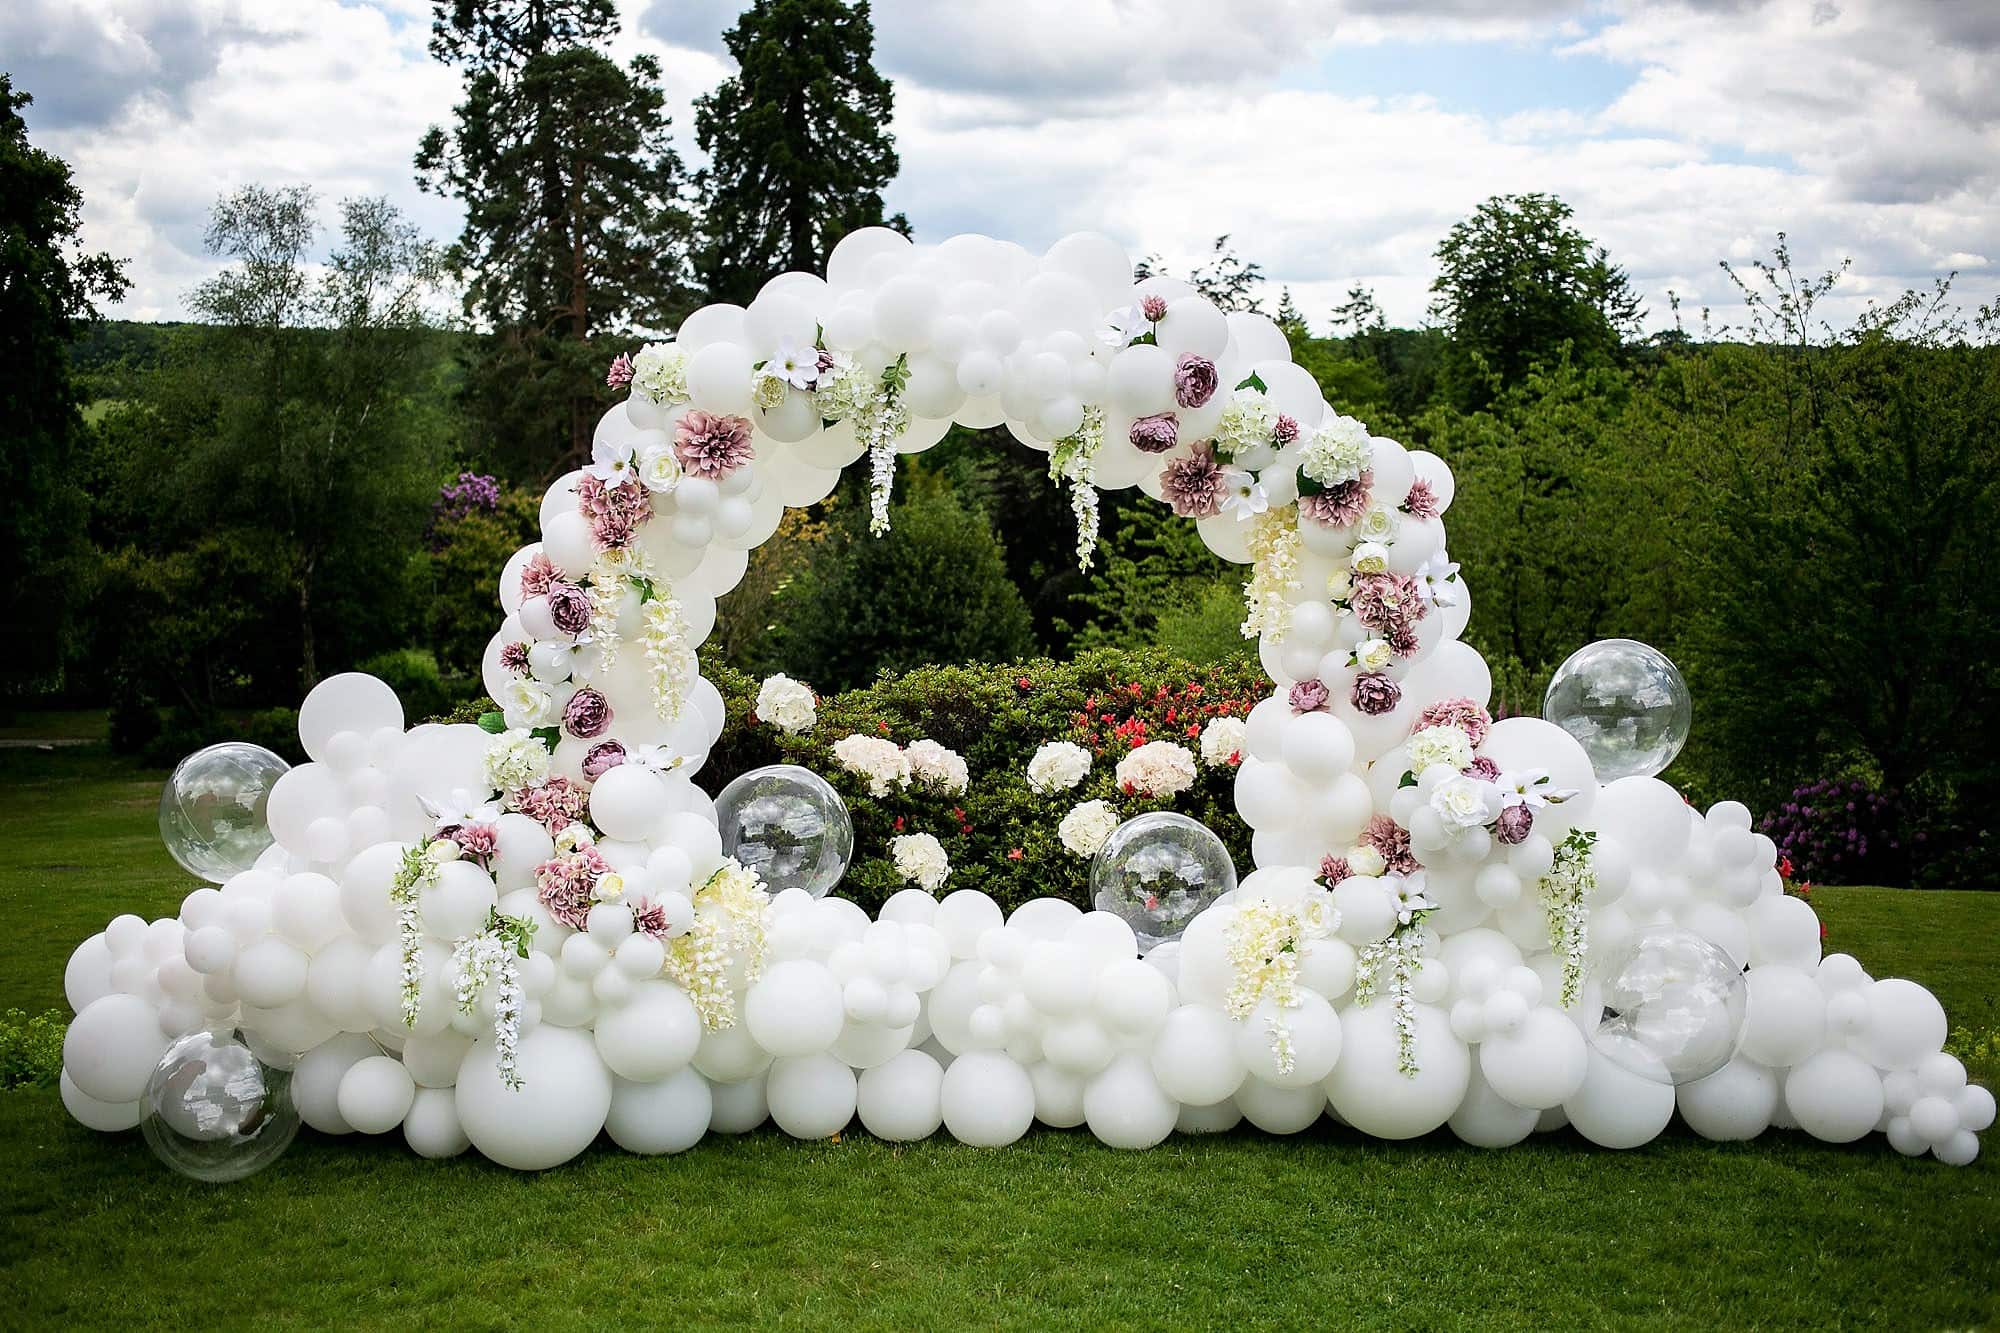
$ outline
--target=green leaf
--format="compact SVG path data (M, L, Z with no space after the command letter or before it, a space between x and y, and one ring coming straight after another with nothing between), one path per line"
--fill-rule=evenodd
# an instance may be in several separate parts
M559 743L561 736L559 726L548 726L532 729L531 735L544 744L547 749L553 752Z
M490 711L480 715L476 724L484 731L491 734L499 734L507 730L504 714L498 711Z
M642 603L658 600L658 594L656 586L651 579L639 574L628 575L628 583L639 596Z
M1237 390L1252 388L1261 393L1268 392L1268 386L1257 373L1253 372L1235 386Z
M1413 772L1405 771L1398 782L1399 789L1419 786L1419 780Z

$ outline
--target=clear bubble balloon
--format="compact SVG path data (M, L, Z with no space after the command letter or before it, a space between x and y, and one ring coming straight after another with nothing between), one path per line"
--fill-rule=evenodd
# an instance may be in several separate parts
M197 1180L218 1184L243 1179L271 1164L288 1148L298 1131L301 1120L291 1095L291 1073L266 1064L257 1057L240 1033L197 1031L172 1044L148 1084L143 1098L141 1132L154 1153L173 1170Z
M715 805L723 852L760 873L772 895L794 887L804 889L815 897L824 896L840 881L852 857L854 837L851 820L843 799L823 778L797 765L776 765L750 770L729 783L716 798Z
M1747 986L1741 969L1722 949L1688 930L1660 924L1640 931L1629 946L1598 964L1604 1013L1592 1043L1608 1058L1631 1072L1676 1085L1698 1081L1720 1070L1735 1055L1741 1039L1747 1007Z
M1691 724L1691 697L1681 673L1665 655L1645 644L1625 638L1595 641L1570 655L1555 672L1545 696L1543 716L1576 738L1588 754L1600 783L1628 776L1655 776L1668 766L1686 743Z
M1161 944L1178 939L1194 917L1237 886L1236 870L1225 846L1215 833L1192 818L1169 811L1140 815L1119 825L1100 848L1091 866L1090 887L1095 909L1116 914L1134 929L1142 954Z
M265 814L270 789L291 766L281 757L262 747L240 741L211 745L180 761L165 785L159 810L159 829L169 852L184 869L216 884L252 867L261 853L275 842Z

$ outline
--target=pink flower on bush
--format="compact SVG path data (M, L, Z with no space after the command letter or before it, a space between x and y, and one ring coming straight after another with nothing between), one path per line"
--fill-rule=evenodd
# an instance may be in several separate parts
M576 691L565 706L563 714L563 726L573 735L581 739L592 739L602 734L610 724L612 711L604 695L593 687L586 686Z
M1178 423L1173 413L1161 413L1138 418L1132 424L1128 437L1131 444L1142 452L1150 454L1164 453L1174 448L1178 441Z
M676 455L687 475L715 481L726 477L752 459L751 424L746 418L707 413L696 409L687 412L676 425L674 447Z
M1178 360L1175 372L1176 399L1181 408L1194 409L1205 405L1216 392L1218 385L1218 374L1215 364L1208 358L1192 354L1184 354Z

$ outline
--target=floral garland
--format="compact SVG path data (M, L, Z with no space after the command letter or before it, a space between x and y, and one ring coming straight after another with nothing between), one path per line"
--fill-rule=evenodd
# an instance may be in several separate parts
M653 595L651 562L638 547L622 547L602 551L588 573L590 612L589 637L598 648L598 669L608 669L614 665L623 636L615 631L625 590L629 587L638 589L643 603Z
M1257 515L1249 543L1253 561L1251 578L1245 583L1246 617L1240 628L1244 639L1268 635L1274 643L1282 640L1289 627L1291 610L1287 595L1301 586L1298 574L1302 541L1296 522L1296 506L1289 505Z
M670 596L661 597L655 593L642 603L640 641L647 662L656 714L662 721L672 724L679 720L698 669L696 655L688 643L687 629L678 600Z
M1596 879L1592 854L1596 835L1593 831L1574 829L1555 847L1553 867L1538 881L1538 895L1546 915L1551 946L1562 964L1560 1008L1571 1008L1580 996L1588 954L1588 918L1587 897L1596 891Z
M890 530L889 507L895 472L895 441L909 426L909 414L901 395L909 380L908 357L904 355L882 371L879 377L870 381L858 367L849 367L839 377L832 395L834 404L850 408L839 415L852 415L858 441L865 447L870 463L870 534L879 536Z
M1424 921L1436 906L1424 895L1420 875L1397 877L1399 899L1398 924L1387 937L1366 947L1358 958L1354 1002L1364 1007L1376 999L1385 967L1398 1041L1398 1069L1405 1077L1414 1078L1420 1071L1415 1056L1416 1013L1411 984L1430 935Z
M1055 443L1050 452L1049 476L1053 480L1068 480L1071 484L1071 508L1076 524L1076 549L1079 571L1088 572L1094 558L1100 522L1099 497L1094 481L1096 457L1103 444L1105 415L1101 406L1091 405L1084 409L1083 420L1076 434Z
M456 942L451 958L457 977L456 996L459 1012L472 1015L489 984L495 987L494 1037L499 1075L508 1089L517 1091L523 1086L517 1070L519 1026L523 1003L518 963L528 957L535 924L527 919L503 915L491 909L486 926L479 932Z
M400 1012L405 1029L414 1029L421 1009L423 969L422 943L423 935L419 902L421 891L437 883L439 865L445 860L455 859L460 849L450 839L440 839L426 846L409 848L405 851L389 889L389 897L397 910L400 965ZM449 854L439 851L440 846L449 848Z
M1298 950L1304 941L1331 935L1342 919L1329 891L1313 890L1294 909L1268 899L1253 901L1239 910L1226 931L1226 957L1232 978L1224 996L1224 1011L1232 1020L1245 1021L1267 997L1279 1011L1298 1007ZM1295 1061L1290 1030L1280 1011L1267 1019L1267 1033L1279 1076L1291 1074Z
M737 1019L735 993L731 973L738 958L744 961L743 983L753 983L761 973L770 919L769 897L757 873L731 858L713 873L692 896L696 914L690 931L670 941L665 962L665 975L686 990L708 1032L717 1032L733 1027Z

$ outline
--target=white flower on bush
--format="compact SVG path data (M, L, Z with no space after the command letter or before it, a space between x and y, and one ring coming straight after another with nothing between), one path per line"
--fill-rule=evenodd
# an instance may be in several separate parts
M1086 858L1094 857L1121 821L1109 803L1102 800L1090 800L1072 807L1059 824L1058 835L1065 847L1075 855Z
M548 777L550 765L550 752L543 742L524 729L515 728L496 735L484 753L484 770L488 786L495 791L512 792L541 783Z
M1449 725L1438 725L1421 729L1413 735L1408 745L1408 771L1419 774L1431 766L1442 765L1455 772L1462 771L1473 761L1472 741L1460 727Z
M1083 747L1070 742L1048 742L1039 747L1027 766L1027 776L1030 789L1041 794L1074 788L1086 776L1091 765L1091 753Z
M1447 779L1432 790L1429 805L1448 828L1466 829L1489 824L1498 817L1501 808L1500 791L1492 783L1458 774Z
M911 776L910 765L902 748L887 739L854 733L836 742L832 749L833 757L844 769L865 779L871 795L879 798L888 794L892 787L908 787Z
M757 718L789 734L800 734L810 729L817 720L815 695L808 687L783 674L776 674L766 678L761 684L753 710Z
M965 760L954 751L932 740L922 738L906 748L905 755L913 777L922 784L956 794L965 793L969 780L969 771Z
M1138 747L1126 755L1117 766L1115 776L1120 788L1137 794L1155 797L1171 797L1190 788L1197 777L1193 755L1183 746L1174 742L1154 741Z
M931 833L910 834L892 838L892 854L894 867L900 876L927 891L934 892L945 882L951 872L948 858L940 842Z
M1206 724L1199 737L1200 752L1203 762L1213 766L1238 762L1247 747L1247 726L1244 720L1236 717L1216 717Z

